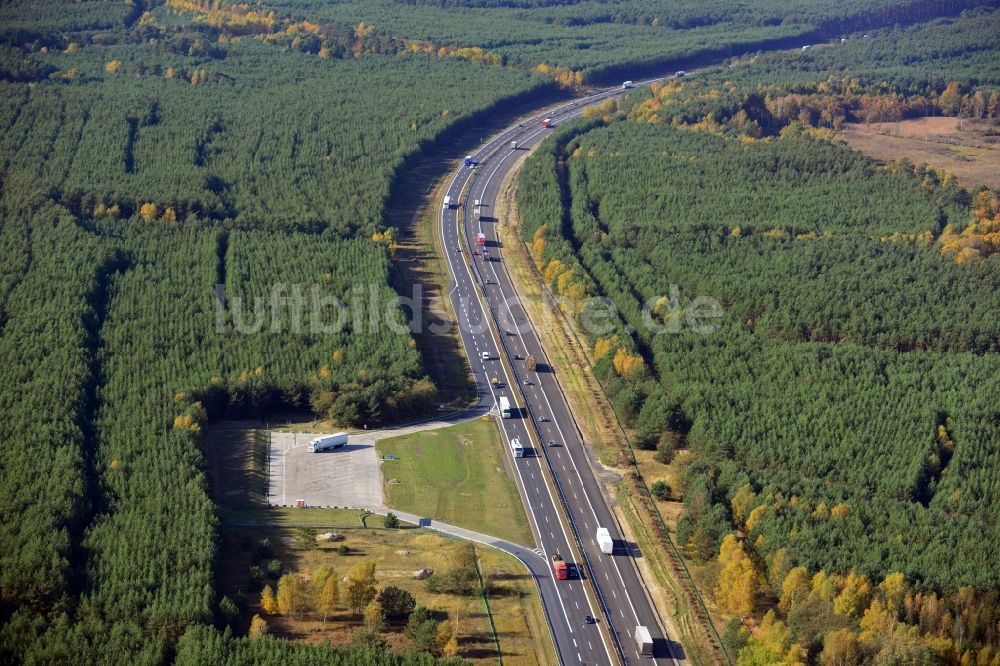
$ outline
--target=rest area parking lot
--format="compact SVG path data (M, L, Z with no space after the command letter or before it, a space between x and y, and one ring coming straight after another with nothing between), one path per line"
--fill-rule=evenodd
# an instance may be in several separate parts
M374 433L351 434L348 445L341 448L315 453L308 453L308 442L320 434L314 433L291 433L271 432L270 439L269 476L267 494L268 504L274 506L295 506L297 500L304 500L307 507L347 507L358 508L382 506L381 474L374 445Z

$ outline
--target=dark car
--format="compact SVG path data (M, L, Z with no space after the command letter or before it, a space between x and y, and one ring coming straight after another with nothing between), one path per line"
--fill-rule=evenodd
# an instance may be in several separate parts
M590 615L588 614L584 616L583 621L585 625L587 625L596 624L596 620Z

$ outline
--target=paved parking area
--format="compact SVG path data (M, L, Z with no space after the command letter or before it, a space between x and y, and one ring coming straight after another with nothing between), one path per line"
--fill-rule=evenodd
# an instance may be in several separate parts
M381 506L383 502L381 472L374 444L376 432L351 435L347 446L340 449L316 453L308 453L308 442L321 433L282 433L272 432L269 464L268 503L273 506L295 506L297 500L303 500L308 507L341 507L360 508Z

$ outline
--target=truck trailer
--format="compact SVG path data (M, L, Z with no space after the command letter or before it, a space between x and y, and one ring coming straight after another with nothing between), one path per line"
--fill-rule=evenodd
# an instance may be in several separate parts
M510 446L514 457L519 458L524 458L524 449L518 438L512 438L510 441Z
M546 118L541 121L541 126L544 128L548 128L552 126L552 122L550 118Z
M500 396L499 401L499 406L501 418L511 418L511 405L509 399L505 396Z
M612 554L614 549L614 543L607 528L599 527L596 532L596 539L602 553L607 554Z
M308 446L309 453L315 453L344 447L348 442L348 434L343 432L330 435L318 437L311 440Z
M647 627L640 625L635 627L634 638L638 650L641 655L648 656L653 656L653 643L651 635Z
M554 553L551 557L553 570L556 580L565 580L569 579L569 575L568 566L559 553Z
M485 247L486 245L486 238L484 234L482 233L477 233L477 245L481 247Z
M443 203L443 208L448 209L452 208L451 207L451 197L446 195L444 198Z

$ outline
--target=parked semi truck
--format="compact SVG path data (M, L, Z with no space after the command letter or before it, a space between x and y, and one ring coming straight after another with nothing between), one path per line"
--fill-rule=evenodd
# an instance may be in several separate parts
M504 396L500 396L499 401L499 406L501 418L511 418L511 405L508 397Z
M344 447L348 442L348 434L343 432L330 435L318 437L311 440L308 446L308 452L313 453L340 448Z
M651 635L647 627L640 625L635 627L634 638L638 650L641 655L649 656L653 656L653 643Z
M596 533L596 538L602 553L607 554L612 554L614 549L614 543L607 528L599 527Z
M557 580L565 580L569 579L569 575L568 566L559 553L555 553L551 556L553 571Z

